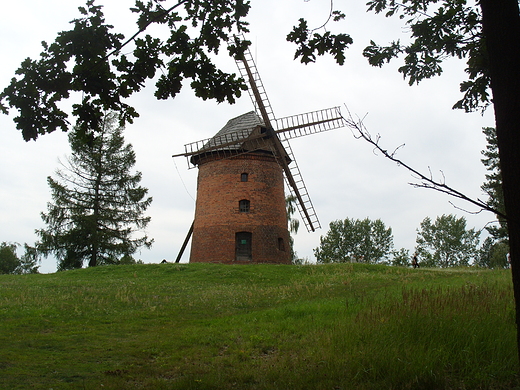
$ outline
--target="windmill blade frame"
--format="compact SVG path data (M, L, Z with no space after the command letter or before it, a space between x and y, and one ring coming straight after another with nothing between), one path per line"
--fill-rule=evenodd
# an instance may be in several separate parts
M341 113L340 106L334 107L277 119L274 122L274 128L276 132L282 140L286 140L332 130L346 126L345 125L345 121Z
M260 117L264 120L264 124L268 127L272 126L271 122L275 121L275 117L266 92L251 53L247 48L243 53L242 57L235 58L236 63L242 78L248 82L250 86L248 90L252 103ZM244 39L242 35L241 39Z
M251 100L265 123L270 139L273 144L274 155L285 174L285 178L291 193L296 197L299 211L302 218L305 222L308 231L315 231L315 225L320 226L315 211L294 158L289 157L286 149L277 134L273 126L276 120L267 95L250 51L245 49L242 57L237 57L236 61L239 71L244 79L249 81L250 87L248 90ZM298 123L298 125L289 130L294 130L305 127L303 123ZM289 161L292 161L296 169L292 170L289 166ZM315 127L323 121L318 120L314 125ZM297 180L293 176L293 172L298 174ZM283 124L283 119L279 124Z

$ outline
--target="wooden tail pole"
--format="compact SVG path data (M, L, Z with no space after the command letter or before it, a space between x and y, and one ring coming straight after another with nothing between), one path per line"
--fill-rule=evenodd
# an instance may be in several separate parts
M179 262L190 239L193 232L194 224L194 222L193 222L183 243L179 253L176 259L175 263L179 263Z

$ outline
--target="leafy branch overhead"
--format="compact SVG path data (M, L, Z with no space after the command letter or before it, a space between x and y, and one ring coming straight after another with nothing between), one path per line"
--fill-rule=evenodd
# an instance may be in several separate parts
M238 45L231 41L235 32L247 32L247 23L243 19L249 11L249 2L243 0L179 1L168 7L163 6L165 0L147 1L137 1L131 11L137 14L138 32L128 39L122 34L113 32L114 27L106 23L101 5L94 5L94 0L88 0L86 6L78 8L82 16L72 21L72 29L60 32L53 43L42 42L43 50L38 60L27 58L20 66L10 84L0 95L0 109L7 114L10 107L18 110L18 116L14 119L25 140L35 140L40 135L60 129L66 132L70 127L67 111L59 105L75 92L81 92L81 101L72 105L72 114L77 120L76 124L85 132L100 129L104 112L111 110L119 112L121 125L132 122L139 115L133 107L125 103L124 99L141 90L147 79L153 79L158 71L162 71L156 82L155 95L159 100L177 96L182 87L184 79L191 79L190 85L198 97L233 103L246 87L243 81L234 74L225 73L216 67L209 55L218 53L222 43L229 47L230 55L238 52L250 42ZM169 36L166 40L143 33L152 24L167 26ZM131 54L123 54L121 49L132 43Z
M38 60L28 58L21 64L10 84L0 94L0 110L7 114L11 107L19 112L14 119L25 140L37 139L39 135L60 129L66 131L71 127L68 110L62 104L74 94L75 102L72 106L72 116L76 118L76 125L85 132L96 131L100 128L103 113L111 110L120 113L120 124L131 123L140 114L124 100L142 89L148 79L155 79L155 95L159 100L174 97L180 92L186 79L190 79L190 86L199 98L233 103L246 88L245 82L234 73L226 73L215 65L212 56L218 54L222 46L226 47L230 56L240 55L250 42L238 42L233 36L249 30L245 19L250 9L250 2L246 0L137 0L131 10L136 16L136 33L127 38L105 21L102 6L94 4L94 0L88 0L85 7L79 7L80 17L72 21L72 29L58 33L53 43L42 42L43 50ZM395 40L387 46L380 46L372 40L363 53L373 66L381 66L395 57L404 56L404 65L398 69L411 84L442 73L441 63L448 57L466 58L469 79L461 83L462 99L454 106L469 111L489 105L489 84L488 63L482 35L481 14L477 6L465 6L466 0L445 0L429 15L429 1L405 0L400 3L386 0L370 0L368 10L377 13L386 12L386 16L397 15L406 21L412 39L408 45ZM331 54L338 64L345 64L345 50L353 43L353 38L346 33L333 34L325 29L330 21L341 21L346 15L334 10L332 1L328 18L322 26L311 30L303 18L287 36L287 40L296 44L295 57L304 63L316 62L317 56ZM154 35L146 33L151 25L162 26L166 31L166 35Z
M339 34L335 35L327 31L322 34L309 30L307 21L300 19L298 26L294 27L292 32L287 35L287 41L296 43L298 47L295 53L294 59L300 58L301 62L306 64L316 61L316 54L321 56L327 53L332 54L338 64L343 65L345 61L345 56L344 52L353 41L349 34ZM342 19L344 15L335 10L337 16L333 19L336 21Z
M455 104L454 108L463 109L467 112L479 109L484 109L490 104L488 91L490 84L487 56L482 31L482 16L478 7L466 5L466 0L445 0L441 2L435 2L435 11L430 14L430 1L404 0L400 2L383 0L372 0L367 3L369 11L379 13L386 11L385 16L389 17L397 15L400 19L404 19L410 33L410 42L404 46L399 40L391 42L388 46L381 46L372 41L365 49L363 53L371 65L379 67L402 54L404 55L404 64L398 70L411 85L425 79L441 74L443 70L441 66L442 62L448 58L453 57L466 60L468 79L460 84L460 89L464 94L463 98Z
M373 41L363 50L363 54L371 65L379 67L395 58L403 58L403 65L398 69L410 85L443 73L442 62L451 57L466 60L468 79L460 84L460 89L463 94L462 99L455 103L454 108L463 109L467 112L486 108L490 103L489 89L490 85L489 66L482 31L482 16L478 7L466 5L466 0L425 1L421 0L405 0L398 2L394 0L372 0L367 3L368 10L377 14L384 12L386 17L397 16L405 21L410 37L409 43L405 44L398 39L385 45L380 45ZM353 43L353 38L346 34L332 34L328 31L321 33L309 29L307 21L301 18L299 23L287 37L287 41L294 42L298 47L294 58L299 58L304 63L314 62L317 55L332 54L340 65L345 61L344 50ZM330 20L338 21L346 16L338 11L332 11ZM430 15L430 7L435 9Z

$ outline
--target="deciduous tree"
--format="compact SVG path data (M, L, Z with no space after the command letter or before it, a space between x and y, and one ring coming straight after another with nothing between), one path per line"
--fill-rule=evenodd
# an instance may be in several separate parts
M417 247L421 265L433 267L443 267L466 266L477 257L480 232L473 229L466 230L466 219L463 217L458 218L451 214L438 217L433 223L428 216L421 222L416 239Z
M0 274L14 274L17 270L20 265L20 260L16 254L17 244L12 243L2 242L0 245Z
M148 190L140 185L141 172L131 172L136 160L132 145L124 143L123 128L117 125L116 114L110 113L103 118L101 129L94 135L85 134L81 128L76 128L69 136L72 153L61 169L56 172L57 178L48 177L53 202L48 204L48 211L41 216L47 227L36 231L41 240L36 246L44 255L55 254L58 260L58 270L81 268L85 259L89 266L118 263L121 256L129 256L142 246L150 247L153 241L145 235L137 237L137 233L145 229L150 220L144 213L153 200L147 196Z
M21 274L38 273L38 268L39 256L35 248L31 247L24 243L25 252L20 259L17 254L17 249L20 244L3 242L0 245L0 274Z
M73 21L72 29L60 32L53 43L43 42L43 52L38 60L26 59L21 65L11 83L0 95L0 108L5 114L10 106L18 111L15 121L25 140L36 139L39 135L52 132L58 129L69 130L68 112L60 107L60 102L69 98L72 92L81 92L81 101L74 104L72 114L76 119L76 126L85 131L101 131L104 111L111 110L118 112L121 125L132 122L138 114L134 108L123 100L142 89L146 80L154 78L160 69L162 74L157 78L155 96L159 99L175 97L182 87L184 79L191 79L190 86L200 98L233 102L246 88L244 81L237 78L235 74L221 71L213 62L211 54L218 53L224 43L232 55L241 51L248 42L233 44L233 34L247 31L247 24L244 19L249 9L249 1L239 0L214 0L210 1L174 0L136 1L131 11L136 14L136 32L130 39L114 31L114 27L106 22L101 5L95 5L93 0L88 0L85 7L79 7L81 16ZM164 28L157 36L144 33L151 24Z
M491 237L487 237L480 248L476 265L482 267L494 269L497 268L505 268L509 267L508 256L509 248L508 244L504 241L497 241Z
M402 248L397 251L393 251L393 259L392 257L391 265L396 266L409 266L411 263L410 259L411 259L409 250L404 248Z
M385 225L380 219L373 221L367 218L363 220L356 220L348 218L344 220L332 221L329 225L329 230L325 236L320 237L320 246L314 250L318 263L351 262L377 263L387 259L391 252L393 247L393 239L391 227L387 229Z

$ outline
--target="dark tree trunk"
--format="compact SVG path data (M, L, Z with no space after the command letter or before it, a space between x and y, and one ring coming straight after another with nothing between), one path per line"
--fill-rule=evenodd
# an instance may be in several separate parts
M480 0L483 17L483 28L489 59L489 65L499 153L503 184L504 201L508 225L513 285L516 306L517 343L520 356L520 185L520 37L520 20L518 4L517 0Z

